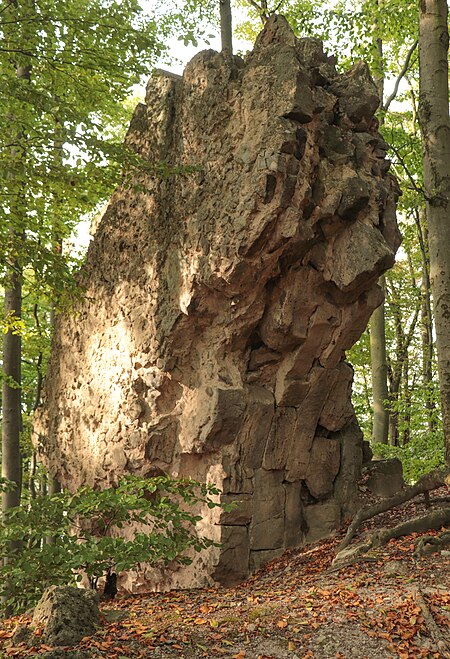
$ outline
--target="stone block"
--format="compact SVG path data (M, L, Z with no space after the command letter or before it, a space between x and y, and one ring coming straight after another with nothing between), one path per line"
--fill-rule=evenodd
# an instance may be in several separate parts
M212 573L212 577L223 585L233 585L246 578L249 572L249 539L248 528L245 526L221 526L221 542L223 546L223 550L220 554L219 560Z
M306 474L305 481L307 488L312 496L319 499L332 493L334 481L339 471L340 463L340 445L337 440L320 436L316 436L311 447L310 458Z
M284 487L286 495L285 504L285 526L284 547L289 548L299 546L303 543L305 529L304 508L301 496L303 486L300 480L292 483L284 483Z
M253 510L253 497L249 494L238 495L236 494L223 494L221 497L221 503L234 505L234 509L228 512L222 511L220 515L219 523L225 525L245 525L251 522Z
M370 273L386 270L393 265L395 257L394 253L387 244L377 228L366 224L357 219L346 231L338 235L330 246L327 261L327 271L326 275L342 292L350 292L359 288L362 282L367 282L371 277ZM362 243L368 248L363 257L359 247Z
M353 378L353 370L351 366L345 363L341 362L338 367L338 376L327 397L319 419L319 424L323 427L330 431L336 432L342 428L354 418L354 412L351 400L351 389Z
M258 522L254 517L249 529L249 534L250 546L252 550L269 550L283 547L284 542L285 524L284 516L280 517L267 516L266 518ZM271 512L269 507L266 512Z
M274 550L266 550L250 551L250 561L249 566L251 574L255 572L265 565L271 561L275 560L283 554L284 550L282 549L276 549Z
M403 470L401 461L397 458L392 459L374 460L366 465L364 470L368 477L366 484L370 491L375 495L384 498L392 496L398 492L404 487Z
M340 526L341 516L341 509L339 504L332 500L316 504L305 506L304 511L304 515L307 531L305 538L305 543L312 543L328 536Z

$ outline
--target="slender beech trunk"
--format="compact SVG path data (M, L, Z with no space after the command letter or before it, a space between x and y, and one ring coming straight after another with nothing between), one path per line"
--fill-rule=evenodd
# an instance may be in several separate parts
M432 397L433 385L433 360L434 350L433 327L433 319L430 281L429 262L428 232L423 211L418 211L414 213L414 217L418 234L422 265L422 274L421 293L422 297L421 320L422 364L422 375L423 385L426 393L425 402L425 406L427 410L428 428L431 434L435 429L435 419L434 415L435 409L434 401Z
M22 428L21 395L21 370L22 344L20 335L10 330L3 336L3 369L5 378L2 387L3 420L2 425L2 476L16 483L15 489L11 492L2 493L2 512L20 504L22 480L22 468L20 446L20 435ZM5 284L4 305L5 318L11 315L20 320L22 312L22 266L16 258L11 258ZM19 198L13 211L16 215L17 224L11 228L11 237L19 242L24 241L23 216L23 211ZM31 66L17 65L16 76L26 84L30 82ZM12 160L19 162L24 158L24 149L12 149ZM19 130L18 137L23 139L23 133Z
M422 136L424 183L426 198L426 210L429 234L430 274L431 290L433 295L438 367L447 465L450 464L450 129L449 106L448 55L449 38L448 29L448 11L447 0L419 0L419 54L420 76L419 119Z
M222 52L230 57L233 53L232 40L232 16L230 0L220 0L220 12L221 34L221 40Z
M61 492L61 486L58 480L49 475L47 481L47 495L51 497L52 496ZM46 536L44 541L46 545L51 545L56 543L56 536L50 536Z
M385 317L385 301L373 312L370 322L370 343L373 403L373 419L372 442L377 443L387 444L389 433L389 411L387 407L388 395L388 370L386 350ZM383 46L382 39L378 37L375 42L379 69L374 76L380 99L380 105L383 109L384 85L383 58ZM385 279L383 275L378 282L385 292ZM377 19L374 23L374 33L378 32ZM380 126L383 122L383 116L380 116ZM380 3L377 1L377 8Z
M384 303L373 312L370 323L370 345L371 361L373 408L373 425L372 438L373 442L378 443L387 444L389 431L389 413L386 405L389 396L388 391L387 373L388 373L386 350L385 327L385 309ZM384 291L384 276L380 278L379 283Z
M22 470L20 447L20 435L22 428L21 405L21 335L10 330L3 336L3 363L4 379L2 389L3 420L2 425L2 476L17 484L13 491L2 493L2 512L20 504L21 492ZM16 318L21 318L22 292L21 274L18 270L18 264L14 263L5 286L4 307L6 318L10 313Z
M407 351L404 366L404 389L403 393L404 403L404 423L402 441L403 446L407 445L410 441L411 435L411 408L412 404L411 391L415 388L414 376L413 381L410 386L409 379L409 354Z
M22 484L22 460L20 448L20 436L22 429L21 387L21 374L22 344L20 335L10 330L3 336L3 364L4 380L2 386L2 404L3 410L2 433L2 476L16 484L12 492L2 492L1 502L2 514L12 508L20 505ZM17 258L12 257L8 264L8 270L4 287L4 308L5 316L11 315L16 318L20 319L22 314L22 266ZM25 213L22 200L18 197L12 208L16 221L11 228L11 236L19 244L25 240ZM31 74L31 65L18 65L16 69L16 77L26 84L30 82ZM25 147L11 150L12 161L20 162L25 156ZM1 599L5 607L5 616L10 615L11 609L7 602L8 598L5 594ZM22 545L21 541L13 541L10 545L11 551L19 551ZM19 144L24 137L24 133L20 129L17 136ZM6 591L14 589L7 581ZM9 560L5 556L4 565ZM20 248L16 250L20 253Z
M1 500L2 513L20 505L22 481L22 464L20 448L20 435L22 428L21 403L21 335L10 330L3 336L3 368L4 378L2 386L2 410L3 414L2 429L2 476L15 483L15 488L11 491L2 493ZM4 315L13 314L15 318L21 318L22 292L21 274L17 261L10 266L10 272L5 285L4 304ZM4 606L5 617L11 615L12 611L8 603L8 598L5 594L1 599ZM21 547L21 541L10 542L10 551L19 551ZM7 592L12 592L15 587L7 579L5 585ZM8 563L8 557L3 557L4 565Z

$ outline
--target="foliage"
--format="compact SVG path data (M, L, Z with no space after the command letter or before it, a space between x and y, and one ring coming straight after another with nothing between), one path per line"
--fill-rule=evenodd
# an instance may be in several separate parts
M212 540L198 535L195 526L202 518L196 511L202 506L215 507L219 490L212 486L185 479L172 480L167 476L146 479L128 475L115 487L99 491L84 486L73 494L67 492L51 496L40 496L30 501L29 505L11 509L4 514L0 528L0 558L4 560L0 569L1 595L7 598L7 604L17 611L22 611L37 601L45 588L51 585L66 584L80 580L82 569L93 584L109 570L118 572L131 569L141 562L160 565L173 561L187 565L192 561L186 553L190 548L198 552L215 544ZM132 538L128 540L120 536L120 529L129 527ZM18 542L23 546L20 552L14 548Z
M338 68L346 68L357 59L368 61L373 73L396 74L405 51L414 40L417 33L417 3L413 0L336 0L332 3L321 0L269 0L265 14L269 15L274 12L283 14L297 35L301 37L318 37L323 41L326 49L339 54ZM237 33L243 38L253 42L261 28L261 11L256 10L256 5L263 6L262 2L251 0L239 0L238 5L247 11L248 18L243 20L237 27ZM381 61L374 45L378 36L382 38L386 51Z
M75 276L81 261L70 253L70 238L76 223L98 212L117 184L135 180L136 171L158 178L179 173L179 168L146 162L122 143L133 108L127 101L136 85L149 75L172 35L191 43L202 33L211 14L212 0L186 0L182 2L154 0L144 12L138 0L25 0L21 3L5 2L0 12L0 299L4 288L10 288L12 270L18 274L22 285L22 317L9 313L0 318L0 331L20 334L22 339L22 392L21 411L23 415L22 452L26 464L30 454L29 431L33 410L39 402L42 380L48 360L54 313L70 306L83 292L81 279ZM9 387L17 387L17 383L0 369L0 380Z
M420 478L432 470L445 467L444 445L442 431L430 434L414 433L412 439L409 443L402 446L394 446L377 444L376 449L378 456L385 458L399 458L403 466L403 475L406 483L413 484Z

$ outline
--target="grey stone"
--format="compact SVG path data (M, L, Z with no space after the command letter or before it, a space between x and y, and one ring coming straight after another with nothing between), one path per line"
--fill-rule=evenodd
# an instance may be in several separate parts
M280 557L283 553L284 549L276 549L274 550L262 550L256 551L254 550L250 552L250 559L249 568L251 573L255 572L268 563Z
M389 576L405 576L411 573L408 567L404 562L396 560L391 560L386 562L383 566L382 570L385 575Z
M366 63L362 62L357 62L351 70L346 73L340 78L332 83L330 87L331 91L339 97L339 105L340 111L348 115L351 120L358 124L362 119L370 120L378 108L380 101L375 83L371 77L369 69Z
M381 497L388 497L392 496L401 490L404 485L402 462L397 458L381 460L374 460L365 466L365 472L368 476L366 484L370 491L374 494Z
M220 515L220 523L228 526L235 525L245 525L251 522L253 510L253 497L249 494L223 494L220 501L225 504L232 504L234 507L230 512L222 511Z
M346 220L355 219L359 212L366 208L370 198L370 191L369 187L365 181L358 177L354 177L347 181L342 197L341 201L337 210L338 214Z
M22 644L33 646L35 641L34 631L32 627L25 625L18 625L14 630L13 637L12 635L11 642L13 647Z
M72 646L77 644L82 638L95 632L96 627L99 623L99 596L96 591L67 586L52 586L45 591L35 608L33 616L33 624L42 626L46 643L53 646Z
M303 487L301 481L289 483L284 483L286 496L285 503L285 526L284 547L289 548L303 545L306 528L302 498L302 491Z
M220 555L219 561L215 566L212 575L216 580L225 585L233 585L244 579L248 575L249 563L249 554L250 550L248 530L246 526L221 526L222 533L221 538L224 548Z
M311 505L305 506L304 511L304 517L307 530L305 541L309 543L315 542L328 536L340 525L341 511L339 504L334 501L330 501Z
M352 143L348 141L342 131L337 126L331 125L325 128L320 146L321 154L333 163L342 162L346 162L353 155L355 148ZM341 205L337 211L342 215ZM366 203L368 198L367 196Z
M342 291L347 292L358 289L361 282L370 279L370 273L379 270L384 271L394 264L394 254L384 240L380 232L374 227L357 220L350 226L348 231L337 236L331 248L333 266L329 270L329 277ZM359 248L362 243L367 249L363 255Z
M312 496L318 499L322 498L332 493L334 481L339 471L340 463L340 445L338 440L319 436L316 436L313 441L310 454L310 459L306 473L305 480L306 485Z
M347 565L352 564L362 555L366 553L370 548L370 543L360 542L362 543L354 544L343 549L337 553L332 562L333 567L338 567Z

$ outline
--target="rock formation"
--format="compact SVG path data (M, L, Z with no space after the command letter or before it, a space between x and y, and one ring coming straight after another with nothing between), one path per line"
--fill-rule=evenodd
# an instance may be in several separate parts
M199 53L187 66L183 78L158 71L148 84L146 103L138 105L127 136L127 143L151 165L162 163L182 171L164 178L144 171L114 193L90 247L85 272L88 293L72 314L59 317L46 385L44 405L36 425L36 441L49 468L70 489L85 483L107 486L127 472L149 475L162 471L218 483L224 501L238 502L233 513L206 511L201 529L223 544L169 579L171 584L229 583L243 578L283 550L327 535L355 504L355 486L364 458L364 445L351 402L352 369L344 354L358 339L382 296L376 280L393 262L399 239L395 216L397 190L374 115L380 99L365 63L338 75L332 58L326 56L318 39L296 39L283 17L270 18L247 59L229 59L211 50ZM135 577L134 590L150 576L144 573Z

